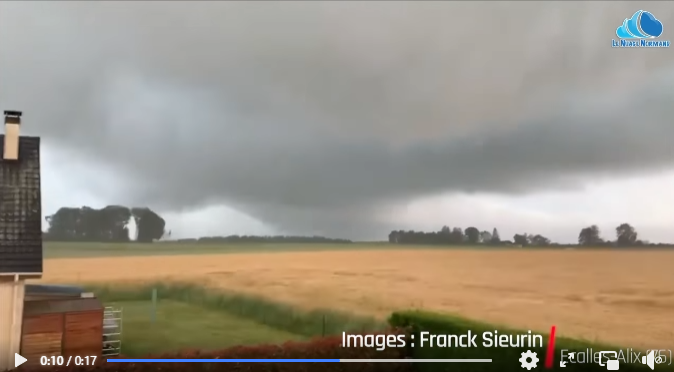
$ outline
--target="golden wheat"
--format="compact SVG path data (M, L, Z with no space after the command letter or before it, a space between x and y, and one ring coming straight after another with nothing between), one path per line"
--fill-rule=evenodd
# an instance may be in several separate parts
M561 335L614 343L625 347L646 348L674 348L674 251L544 250L540 251L520 250L400 250L264 253L212 255L52 259L45 261L45 281L57 283L174 280L199 282L205 285L256 294L310 308L332 308L383 316L396 309L412 307L452 312L476 319L546 332L555 323Z

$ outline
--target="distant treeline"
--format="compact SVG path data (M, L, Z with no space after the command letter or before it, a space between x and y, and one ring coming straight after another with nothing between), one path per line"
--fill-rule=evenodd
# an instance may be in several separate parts
M55 214L45 217L49 226L47 231L43 233L43 241L78 242L117 242L121 243L130 242L128 225L131 220L135 221L137 233L136 241L146 243L164 239L170 239L171 231L165 231L165 220L158 214L148 208L142 208L111 205L98 209L85 206L77 208L67 207L62 207ZM172 242L191 243L336 243L343 244L352 242L345 239L333 239L317 236L270 236L233 235L229 236L217 236L175 240Z
M228 236L203 237L196 239L182 239L174 240L171 242L186 243L202 243L206 244L227 243L335 243L339 244L352 243L352 240L340 239L334 239L318 236L281 236L283 235L273 236L232 235Z
M635 247L639 246L660 247L674 247L673 243L652 243L638 239L638 235L635 228L626 222L615 227L616 240L602 239L598 226L594 225L581 229L578 238L578 244L558 244L539 234L515 234L512 240L501 240L498 230L494 228L492 232L482 231L475 227L469 227L464 230L459 227L451 228L445 225L438 232L431 232L395 230L388 235L388 242L393 244L442 245L488 245L497 246L501 245L532 246L546 246L569 247L577 246L600 247Z
M151 242L162 238L164 234L165 222L163 218L148 208L117 206L112 205L101 209L92 208L85 206L78 208L62 207L54 214L46 217L49 228L43 235L43 239L49 241L109 242L130 242L128 224L131 219L135 222L137 233L136 241L143 242Z
M171 231L165 232L165 220L151 209L110 205L101 209L96 209L85 206L80 208L61 207L55 214L46 217L49 227L42 237L46 241L89 242L130 242L128 224L132 219L136 225L137 235L135 242L151 242L170 239ZM576 246L576 244L558 244L539 234L522 233L513 235L512 240L502 240L496 227L491 231L481 230L476 227L467 228L443 226L439 231L432 232L395 230L390 232L387 242L395 244L438 245L488 245L545 246ZM673 247L672 243L652 243L638 239L636 229L627 222L615 227L615 240L604 239L596 225L589 226L580 230L578 237L578 246L604 247L632 247L639 246L662 247ZM352 243L352 240L327 238L319 236L293 236L279 235L273 236L231 235L205 237L190 239L169 240L170 242L215 244L222 243L330 243L340 244Z

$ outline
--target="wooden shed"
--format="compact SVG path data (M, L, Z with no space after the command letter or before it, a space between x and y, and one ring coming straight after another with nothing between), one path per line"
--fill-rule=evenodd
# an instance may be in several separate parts
M101 302L90 293L85 292L78 287L46 285L31 285L26 285L20 354L29 360L29 364L39 364L40 356L96 356L100 358L102 352L103 338L103 316L104 308Z

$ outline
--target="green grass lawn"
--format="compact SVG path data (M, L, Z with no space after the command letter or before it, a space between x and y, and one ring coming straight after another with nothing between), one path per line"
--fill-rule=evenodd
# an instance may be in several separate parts
M177 351L187 349L216 350L238 345L272 344L281 343L292 340L303 340L302 336L280 330L243 318L220 311L212 310L201 307L168 300L162 300L158 302L156 321L152 322L152 309L150 301L128 301L105 304L123 308L122 349L122 354L134 357L152 354Z

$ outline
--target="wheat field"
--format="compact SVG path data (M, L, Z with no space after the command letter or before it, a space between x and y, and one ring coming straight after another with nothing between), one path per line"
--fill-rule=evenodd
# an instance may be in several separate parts
M192 281L209 286L259 295L308 308L331 308L384 317L395 309L418 308L451 312L475 319L545 332L554 324L560 335L636 348L674 349L674 251L542 250L433 250L432 249L386 250L254 253L210 255L46 259L44 281L57 283L112 282L142 282L162 280Z

